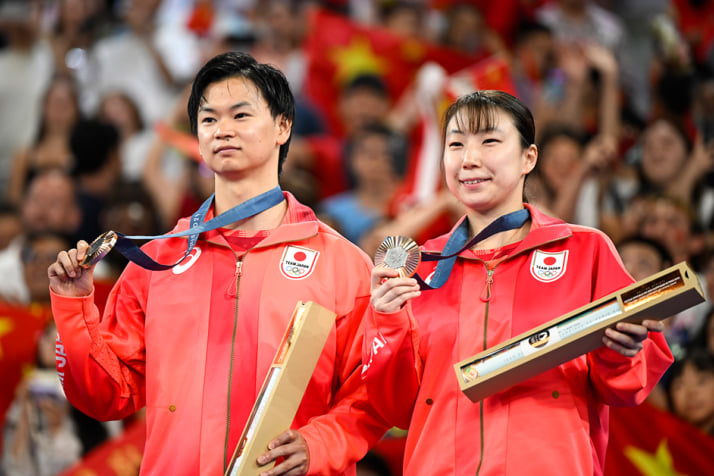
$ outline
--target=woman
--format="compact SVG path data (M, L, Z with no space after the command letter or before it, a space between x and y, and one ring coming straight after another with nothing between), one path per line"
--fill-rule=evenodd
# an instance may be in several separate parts
M75 163L70 148L70 137L73 129L81 117L78 92L75 84L69 76L57 75L46 90L42 105L41 117L37 136L33 144L26 148L18 151L14 158L9 182L7 200L14 204L19 204L30 177L41 170L58 168L69 171Z
M417 279L399 276L399 271L378 265L372 272L372 305L366 321L363 376L371 401L391 424L408 429L404 463L405 475L463 474L498 475L545 474L602 475L607 438L608 405L634 405L643 400L672 361L658 321L645 320L640 324L621 323L606 332L602 347L474 404L461 392L452 365L632 283L610 240L598 230L568 224L548 216L523 201L524 179L534 168L538 157L532 114L518 99L501 91L480 91L462 97L447 109L444 124L443 165L447 187L468 210L450 233L424 243L422 251L437 252L454 245L453 237L464 236L457 250L490 223L507 213L528 211L526 221L488 236L471 248L461 251L446 282L440 288L421 291ZM416 272L433 285L434 262L423 262ZM550 264L548 277L539 272L538 263Z

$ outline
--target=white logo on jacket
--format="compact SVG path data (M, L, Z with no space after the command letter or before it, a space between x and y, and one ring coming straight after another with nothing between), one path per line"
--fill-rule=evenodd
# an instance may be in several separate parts
M566 272L567 264L568 250L553 253L536 250L532 256L530 271L532 276L537 280L543 282L552 282L560 278Z
M177 275L183 273L193 266L193 265L201 254L201 248L195 246L191 251L184 261L176 265L172 268L172 272Z
M386 345L386 341L382 335L380 333L375 337L373 339L371 348L369 361L365 364L363 364L362 371L362 375L368 370L372 363L374 357L378 354L380 349Z
M314 270L317 259L319 255L319 251L297 246L290 245L286 247L280 262L280 270L282 275L289 279L296 280L303 279L309 276Z

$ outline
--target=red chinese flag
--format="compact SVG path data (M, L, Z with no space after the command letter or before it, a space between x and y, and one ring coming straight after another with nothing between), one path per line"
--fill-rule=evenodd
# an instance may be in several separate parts
M501 90L513 95L517 96L516 88L512 78L509 64L502 57L494 55L483 59L451 75L447 83L448 94L454 99L462 95L478 90Z
M660 475L677 476L695 476L714 475L714 439L687 423L667 412L656 408L648 403L636 407L612 408L610 414L610 435L606 459L605 476L656 476Z
M373 74L381 77L385 82L392 99L396 100L412 81L418 68L427 61L438 62L449 74L462 69L479 59L412 38L400 37L383 28L371 27L358 24L345 17L317 9L310 17L309 33L304 42L304 48L307 59L307 70L305 86L305 93L326 118L331 133L341 135L341 129L335 108L341 88L360 74Z
M39 305L23 306L0 302L0 381L2 385L0 393L0 422L4 422L6 412L13 400L15 389L23 375L23 370L33 368L36 361L38 340L45 326L50 322L51 312L48 307Z

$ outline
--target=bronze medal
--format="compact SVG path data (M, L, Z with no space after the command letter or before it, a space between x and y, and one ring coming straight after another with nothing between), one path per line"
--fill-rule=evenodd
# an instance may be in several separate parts
M90 245L84 258L80 264L81 266L86 268L91 267L107 255L117 242L117 235L112 231L107 231L95 239Z
M374 259L375 266L382 266L398 270L400 277L410 277L415 273L417 268L421 261L421 253L418 246L415 241L410 238L402 236L387 236L376 251Z

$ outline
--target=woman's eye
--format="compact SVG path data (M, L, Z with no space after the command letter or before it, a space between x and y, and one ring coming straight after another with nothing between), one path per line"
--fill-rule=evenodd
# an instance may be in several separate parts
M214 119L211 117L205 117L201 119L201 123L204 124L208 124L214 122Z
M452 148L461 147L463 143L454 141L448 144L449 147Z
M235 116L236 119L240 119L243 118L248 117L248 114L241 112L242 113L237 113Z
M499 141L497 139L493 138L487 138L484 140L484 144L494 143L498 143Z

